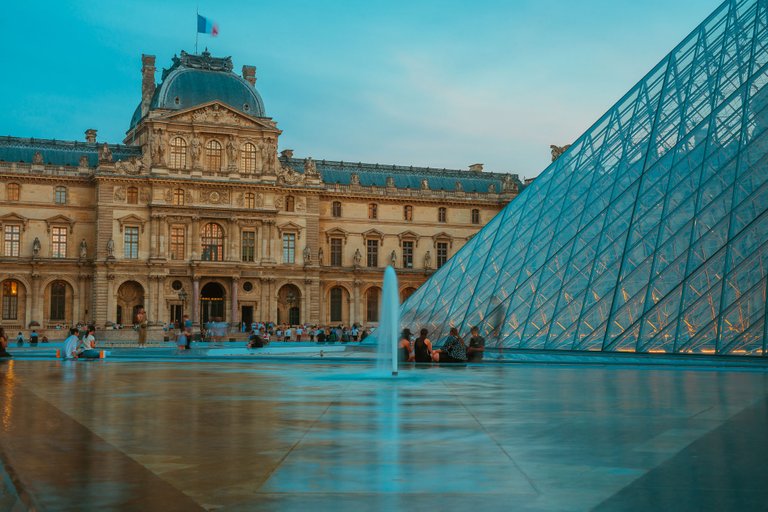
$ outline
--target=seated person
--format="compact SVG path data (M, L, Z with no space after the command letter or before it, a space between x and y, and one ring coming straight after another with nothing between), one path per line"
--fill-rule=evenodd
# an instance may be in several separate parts
M100 354L96 348L95 333L95 326L89 325L87 328L86 334L78 345L78 356L83 358L94 359L99 358Z
M262 337L257 333L255 333L250 336L248 341L247 348L251 349L252 348L260 348L265 347L266 343Z
M22 333L23 332L19 332L16 339L17 345L19 347L23 347L24 343L24 337Z
M441 349L433 351L433 362L459 362L463 363L467 361L467 357L466 346L460 336L459 336L457 328L451 327L448 339Z
M30 334L30 345L35 347L38 343L39 337L37 332L36 334L36 330L32 330Z
M432 362L432 342L427 338L428 330L423 327L420 332L420 336L415 340L414 347L414 357L416 362L423 363L427 363Z
M77 359L78 355L78 346L79 340L78 336L79 332L77 328L71 328L69 336L64 341L62 354L62 359Z
M411 340L411 333L409 329L405 327L401 334L400 340L398 344L398 358L400 362L410 362L414 361L414 355L411 349L410 338Z
M2 326L0 326L0 358L8 358L13 356L7 352L8 340L4 330Z
M468 362L478 362L482 361L485 349L485 339L479 335L479 329L477 326L473 326L470 332L471 336L468 348L467 349Z

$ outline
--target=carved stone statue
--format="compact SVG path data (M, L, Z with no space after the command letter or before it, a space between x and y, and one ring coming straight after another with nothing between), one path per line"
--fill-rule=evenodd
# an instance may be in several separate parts
M87 258L87 243L85 239L82 239L79 246L79 254L81 259L83 259Z
M32 163L35 164L42 164L44 163L42 153L38 151L34 153Z
M79 167L83 168L87 168L89 164L88 161L88 157L85 155L81 155L80 159L79 160Z
M388 176L386 179L386 186L389 187L395 187L395 182L393 177L392 176Z
M202 148L200 139L194 134L190 144L190 154L191 162L193 167L198 167L200 155L201 155Z
M38 256L40 252L41 248L41 243L38 237L35 237L35 238L32 245L33 256Z
M318 250L318 263L319 265L323 265L323 255L324 257L323 249L321 246Z
M355 173L352 173L350 176L350 184L353 185L360 185L360 178L359 174Z
M311 251L309 247L310 246L305 246L303 253L303 257L304 263L305 266L311 264Z
M142 161L133 156L126 161L120 160L115 164L115 169L119 172L132 175L139 174L141 173L144 167Z
M424 268L427 269L431 269L432 260L431 253L428 249L424 256Z
M488 187L488 193L496 193L496 188L495 184L491 183Z
M424 190L429 190L429 183L427 178L423 178L421 181L421 189Z
M229 167L235 167L237 162L238 150L234 142L234 137L230 135L226 147L226 151L228 157Z
M390 258L390 263L393 268L396 266L397 258L396 252L394 249L391 253Z
M151 141L151 161L153 165L164 166L165 164L165 143L164 130L157 128L159 129L154 130L154 135Z
M265 162L265 170L272 172L276 170L275 165L276 160L277 156L277 149L276 145L274 141L268 138L265 145L265 154L264 158Z
M115 246L114 239L110 238L107 243L106 250L107 248L107 254L108 258L114 258L114 250Z
M455 184L455 191L458 192L462 192L463 190L463 185L461 181L456 181Z
M362 259L362 255L358 247L355 252L353 258L353 260L355 268L359 268Z
M562 147L554 145L550 145L552 161L553 162L559 158L571 145L570 144L568 145L562 146Z
M113 161L112 153L107 143L104 143L99 151L99 163L109 163Z
M305 176L310 177L315 177L319 175L316 165L315 161L310 157L304 158L304 172Z

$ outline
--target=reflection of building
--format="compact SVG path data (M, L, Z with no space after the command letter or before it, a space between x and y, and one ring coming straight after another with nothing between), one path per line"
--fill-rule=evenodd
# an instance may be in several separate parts
M450 321L466 332L477 323L497 346L530 349L765 355L768 326L766 295L768 275L768 124L766 67L768 60L768 31L747 28L763 24L764 10L755 0L726 2L600 120L556 160L404 305L403 324L430 327L436 338L447 331Z
M232 73L232 60L182 53L155 86L154 56L143 56L142 99L132 119L123 145L96 143L96 130L87 130L85 143L0 137L0 221L4 238L1 274L2 323L15 328L38 322L44 327L87 319L100 325L131 322L137 306L145 305L151 323L180 318L186 307L195 318L221 317L227 321L274 320L280 321L366 323L376 322L382 269L392 263L399 270L403 297L408 295L518 193L517 176L482 172L481 165L459 171L293 158L292 150L277 151L280 130L268 116L255 86L255 68L244 65L242 77Z

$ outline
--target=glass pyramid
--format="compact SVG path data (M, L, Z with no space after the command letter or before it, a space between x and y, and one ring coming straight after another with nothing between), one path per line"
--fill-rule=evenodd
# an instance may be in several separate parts
M765 355L768 324L766 316L766 276L768 272L768 18L768 0L728 0L712 14L420 288L401 306L402 325L413 329L428 328L433 341L442 338L453 324L465 335L473 325L479 325L490 347L581 351L695 353L738 355Z

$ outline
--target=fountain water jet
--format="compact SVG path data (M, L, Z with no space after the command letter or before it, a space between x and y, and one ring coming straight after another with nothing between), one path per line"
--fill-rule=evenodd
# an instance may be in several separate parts
M394 269L389 265L385 270L384 276L382 298L379 321L379 326L376 331L376 336L378 345L377 358L377 369L382 373L386 372L391 364L391 371L393 376L398 374L398 341L400 320L399 315L399 298L397 277Z

